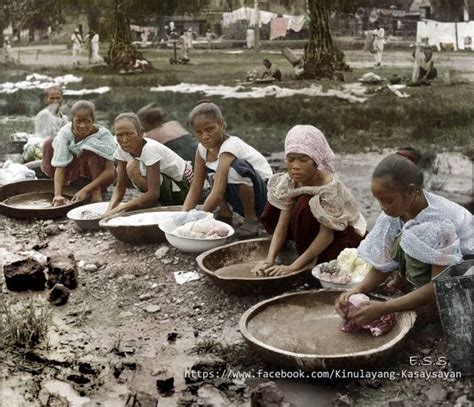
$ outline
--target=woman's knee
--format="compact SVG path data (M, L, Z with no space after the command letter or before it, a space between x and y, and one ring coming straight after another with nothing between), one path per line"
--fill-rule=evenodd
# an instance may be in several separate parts
M139 162L136 160L131 160L133 161L129 161L126 166L126 172L129 178L131 179L136 178L137 175L141 175L140 173Z

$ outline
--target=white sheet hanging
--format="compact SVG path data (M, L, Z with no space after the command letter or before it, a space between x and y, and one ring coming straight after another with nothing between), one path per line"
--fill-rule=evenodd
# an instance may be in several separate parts
M458 49L462 50L466 49L470 50L474 50L474 21L467 22L457 23L458 35ZM466 40L470 37L470 41Z
M305 16L303 15L299 16L291 16L290 18L289 25L289 29L296 32L300 32L303 28L305 20Z

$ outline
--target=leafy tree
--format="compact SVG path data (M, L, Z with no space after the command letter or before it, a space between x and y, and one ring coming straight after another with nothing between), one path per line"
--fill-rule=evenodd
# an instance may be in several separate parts
M191 13L196 11L207 4L207 0L162 0L158 1L150 0L112 0L108 7L112 6L111 14L112 20L108 21L112 35L107 61L112 68L117 69L128 66L132 62L137 59L143 59L142 54L131 44L130 23L130 18L138 11L140 15L160 15L162 16L176 14Z
M57 28L65 21L64 16L64 8L61 0L2 0L0 8L0 43L3 47L3 30L7 25L12 24L15 31L24 29L28 29L32 32L37 29L44 30L50 27Z

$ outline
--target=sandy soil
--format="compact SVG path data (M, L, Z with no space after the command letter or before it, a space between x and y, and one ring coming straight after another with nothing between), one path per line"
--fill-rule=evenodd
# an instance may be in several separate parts
M79 287L72 291L69 301L65 306L52 308L52 317L46 342L29 354L0 349L0 398L5 406L43 406L47 405L96 406L132 406L135 399L143 406L152 406L159 397L159 406L194 405L250 406L249 393L260 381L256 379L241 380L229 376L229 371L242 372L270 368L245 344L238 330L238 323L243 311L266 297L237 297L226 293L217 287L202 274L199 280L180 285L174 281L173 271L199 271L194 256L181 253L172 247L160 260L154 254L157 246L132 246L121 243L105 231L81 233L67 220L30 223L0 217L1 260L6 261L12 254L29 249L43 239L37 232L49 230L48 245L40 251L45 254L60 252L72 253L84 264L79 273ZM432 380L399 378L394 380L382 379L333 380L329 381L281 380L276 381L286 400L297 406L347 405L351 402L361 405L408 405L451 405L472 392L472 382L467 379ZM409 356L430 357L435 361L446 355L446 344L439 324L419 324L409 337L404 349L385 367L389 370L430 371L450 372L450 366L409 366ZM342 179L353 189L370 224L374 222L379 210L369 191L369 175L383 153L344 155L337 162ZM440 154L439 184L443 193L462 201L468 201L472 193L472 165L462 154ZM214 368L222 362L227 370L219 378L195 384L185 382L183 373L198 361L210 363ZM2 284L1 295L5 301L31 298L46 304L47 291L36 293L12 293ZM174 393L166 397L158 392L156 381L174 377ZM291 290L308 289L311 285L305 284Z

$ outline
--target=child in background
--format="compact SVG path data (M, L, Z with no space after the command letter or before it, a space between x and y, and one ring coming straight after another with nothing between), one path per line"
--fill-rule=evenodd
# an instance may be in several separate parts
M336 259L340 252L346 248L357 247L366 232L366 222L359 210L355 199L349 189L339 179L334 170L334 154L322 133L315 126L299 125L292 128L288 133L285 140L285 155L288 169L288 173L275 174L268 182L268 202L260 218L267 232L273 235L269 251L266 260L257 264L252 271L258 275L268 275L273 276L293 273L313 262L320 263ZM299 257L290 265L275 265L275 261L283 246L287 240L294 241Z
M114 154L117 164L117 184L112 196L108 210L104 216L108 216L118 213L153 206L159 202L163 205L181 205L186 197L193 174L191 166L169 148L154 140L144 137L138 117L133 113L122 113L116 117L114 124L116 137L119 145ZM127 202L120 205L125 193L129 178L143 194Z
M43 148L43 159L41 168L45 174L54 179L54 191L53 206L65 205L66 200L63 194L64 185L69 185L83 178L87 179L87 184L73 196L73 201L82 200L90 196L92 202L98 202L102 200L102 193L115 179L115 171L113 159L113 153L116 147L115 141L111 133L106 128L95 123L95 107L93 103L86 101L78 101L72 107L72 122L65 125L54 138L50 138L45 141Z
M60 86L52 86L45 89L43 93L45 108L38 113L35 118L35 135L44 138L54 138L60 129L69 122L68 118L60 112L60 108L64 100L62 91Z
M179 122L174 120L163 123L163 114L162 110L149 104L138 111L137 115L142 125L145 132L144 137L152 139L159 142L172 150L186 161L193 162L195 156L197 145L196 141L193 137Z
M260 228L259 217L266 203L266 182L272 174L272 169L262 154L239 138L227 134L224 118L220 109L217 105L208 101L202 101L192 110L188 117L188 123L199 142L195 157L194 168L195 174L189 193L183 206L184 211L194 209L201 195L206 176L211 178L212 189L203 206L202 210L211 212L218 208L220 209L218 218L228 223L232 223L232 210L244 217L244 222L237 232L242 237L248 237L257 235Z
M337 311L343 316L341 306L346 303L350 295L358 293L368 293L374 290L387 279L390 274L395 273L395 279L391 284L392 288L400 289L408 293L400 297L384 302L370 301L369 305L352 316L358 325L365 325L385 314L411 310L422 310L424 316L430 319L436 315L436 306L432 279L448 266L460 263L464 256L473 256L474 249L473 217L469 211L457 204L423 189L423 174L417 164L420 158L412 149L406 149L386 157L378 164L372 176L372 193L379 202L383 212L377 220L375 226L358 248L358 255L373 267L360 284L341 295L336 304Z

